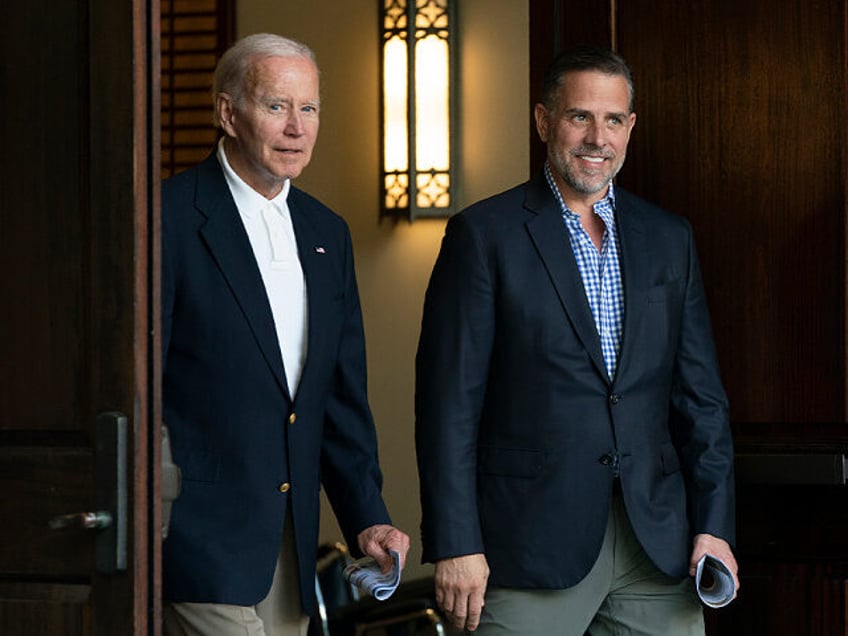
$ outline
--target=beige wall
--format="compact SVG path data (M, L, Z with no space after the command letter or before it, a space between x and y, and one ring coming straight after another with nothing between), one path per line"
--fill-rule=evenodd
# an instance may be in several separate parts
M429 566L420 566L418 485L413 442L414 361L424 292L444 228L444 220L422 220L414 223L379 221L378 20L375 0L237 0L237 23L239 36L262 31L279 33L305 42L315 51L322 74L321 130L312 163L296 183L345 217L351 227L366 331L370 397L379 435L381 462L385 476L384 495L396 525L410 534L412 542L406 577L413 578L430 573ZM459 36L462 110L460 121L462 152L460 163L462 174L460 204L464 206L528 178L529 66L528 3L516 0L456 0L459 4ZM338 540L340 533L326 506L322 526L322 540Z

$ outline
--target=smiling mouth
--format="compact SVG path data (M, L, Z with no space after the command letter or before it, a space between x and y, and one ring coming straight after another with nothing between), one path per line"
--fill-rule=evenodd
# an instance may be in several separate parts
M578 155L578 158L584 161L591 163L600 164L607 160L607 157L592 156L584 155Z

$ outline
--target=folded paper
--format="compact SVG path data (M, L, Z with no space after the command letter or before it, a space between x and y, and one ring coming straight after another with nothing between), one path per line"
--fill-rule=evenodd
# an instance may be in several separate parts
M695 582L698 595L704 604L713 608L724 607L733 600L735 592L735 583L733 575L722 560L707 554L702 557L697 564Z
M388 551L392 559L392 569L387 573L382 572L376 561L370 557L365 557L357 560L347 566L344 571L345 578L352 584L360 588L378 600L382 601L388 598L393 594L400 582L401 574L399 553L395 551Z

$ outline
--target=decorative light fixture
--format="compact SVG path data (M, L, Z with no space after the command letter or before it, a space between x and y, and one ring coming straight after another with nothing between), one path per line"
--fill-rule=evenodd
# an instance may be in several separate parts
M382 38L382 97L381 104L382 126L382 197L381 216L407 217L410 221L422 217L443 217L455 212L457 185L455 161L457 155L456 132L456 79L455 64L456 0L379 0Z

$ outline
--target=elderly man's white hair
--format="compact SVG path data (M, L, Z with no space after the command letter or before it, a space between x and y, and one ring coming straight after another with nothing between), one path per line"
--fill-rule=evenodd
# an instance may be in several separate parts
M237 105L241 104L247 85L246 81L250 66L256 58L279 57L301 57L310 59L317 68L317 63L313 51L303 43L274 34L258 33L241 38L227 50L219 61L215 71L213 90L213 104L217 99L218 94L222 92L229 94ZM215 124L220 125L216 108L215 115Z

